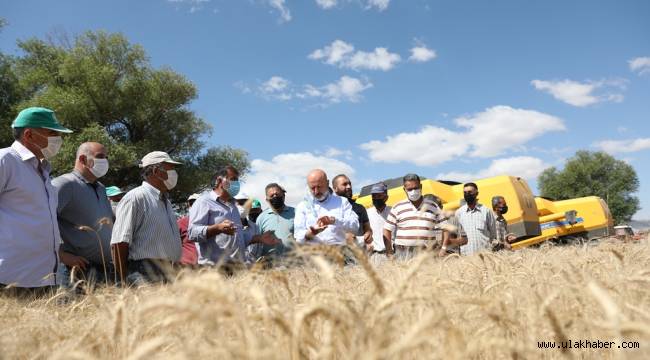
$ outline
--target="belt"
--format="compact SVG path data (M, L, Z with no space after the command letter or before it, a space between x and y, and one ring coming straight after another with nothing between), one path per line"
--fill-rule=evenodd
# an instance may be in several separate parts
M386 250L379 251L373 250L372 253L375 254L386 254Z
M426 246L422 245L412 246L407 246L399 245L395 244L394 247L395 250L404 251L412 251L410 252L417 251L425 251L429 250Z

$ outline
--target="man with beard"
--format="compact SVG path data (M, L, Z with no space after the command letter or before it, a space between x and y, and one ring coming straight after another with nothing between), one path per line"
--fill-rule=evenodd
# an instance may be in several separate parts
M335 193L339 196L346 198L350 203L359 220L359 229L354 235L364 244L368 247L372 244L372 236L373 232L371 228L366 208L352 199L352 185L350 180L345 174L340 174L332 179L332 186Z

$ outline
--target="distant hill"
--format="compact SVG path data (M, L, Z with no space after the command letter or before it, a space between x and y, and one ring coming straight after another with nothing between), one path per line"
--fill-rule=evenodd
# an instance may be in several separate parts
M643 231L650 230L650 220L632 220L627 224L630 225L634 230L639 231Z

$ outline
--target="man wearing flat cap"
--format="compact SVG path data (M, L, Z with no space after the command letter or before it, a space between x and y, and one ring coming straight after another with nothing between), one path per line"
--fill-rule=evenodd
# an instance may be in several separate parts
M143 184L127 193L119 203L116 210L116 218L112 234L111 244L115 268L121 281L138 285L148 282L166 282L171 279L173 264L181 259L181 240L176 218L167 194L176 186L178 176L175 167L181 164L171 158L166 152L154 151L144 156L141 161Z
M58 201L56 189L51 185L49 160L57 154L62 144L61 134L73 132L60 124L52 110L39 107L31 107L20 112L12 124L14 141L11 147L0 149L0 290L11 284L16 293L41 293L57 283L56 274L59 260L58 253L61 241L57 219L57 209Z
M368 217L372 231L372 242L369 247L369 250L374 254L385 254L385 246L383 236L383 229L392 208L386 204L388 198L387 187L383 182L379 182L371 187L371 194L373 206L367 209Z

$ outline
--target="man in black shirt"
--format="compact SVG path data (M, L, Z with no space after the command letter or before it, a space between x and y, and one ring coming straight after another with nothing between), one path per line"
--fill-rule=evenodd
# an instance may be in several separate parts
M345 174L340 174L333 178L332 185L334 192L339 196L347 198L351 205L359 220L359 228L357 234L354 234L358 237L362 237L363 241L366 245L366 246L372 244L372 231L367 212L365 207L356 203L356 201L352 199L352 185L350 180Z

